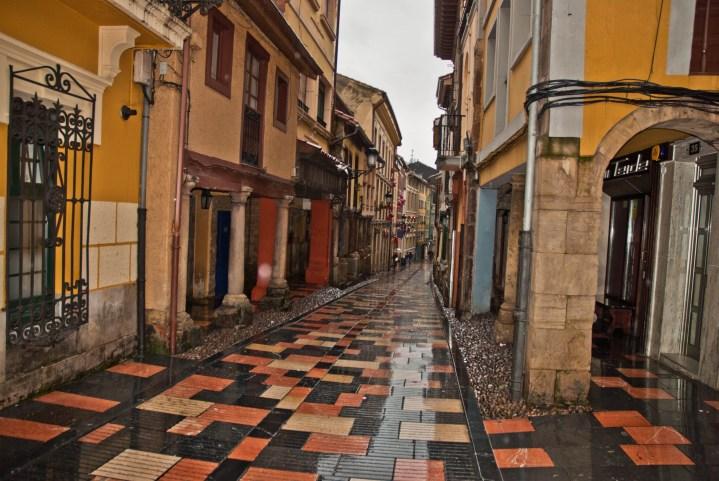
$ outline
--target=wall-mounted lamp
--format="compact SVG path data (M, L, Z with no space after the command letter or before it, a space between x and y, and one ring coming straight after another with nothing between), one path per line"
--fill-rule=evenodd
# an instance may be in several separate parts
M131 116L135 116L138 113L136 109L132 109L126 105L121 106L121 115L124 121L128 120Z
M212 196L211 191L207 189L203 189L202 191L201 198L201 206L203 210L208 210L210 207L212 200Z

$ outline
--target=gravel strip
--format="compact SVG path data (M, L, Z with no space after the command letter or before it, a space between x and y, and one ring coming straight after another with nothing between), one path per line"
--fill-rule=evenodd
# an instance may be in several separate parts
M542 407L530 406L525 401L515 402L511 401L512 344L495 343L493 328L495 317L491 314L480 315L466 321L459 321L454 316L453 309L444 309L450 321L454 342L458 345L467 369L471 384L477 396L482 415L486 419L506 419L516 417L571 414L591 411L590 406L564 406Z
M277 327L293 319L307 314L328 303L332 302L349 293L376 281L376 279L372 278L353 285L343 290L334 287L322 288L305 297L292 302L289 310L285 311L273 310L263 311L255 313L252 324L248 326L238 326L234 328L214 329L210 330L203 340L201 344L175 357L192 360L203 360L234 345L272 328Z

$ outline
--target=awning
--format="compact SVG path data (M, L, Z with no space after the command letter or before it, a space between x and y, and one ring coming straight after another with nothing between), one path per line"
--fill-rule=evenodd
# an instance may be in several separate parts
M297 152L298 158L305 158L334 167L337 171L342 173L345 175L349 175L349 166L342 160L324 151L321 146L306 140L297 140Z

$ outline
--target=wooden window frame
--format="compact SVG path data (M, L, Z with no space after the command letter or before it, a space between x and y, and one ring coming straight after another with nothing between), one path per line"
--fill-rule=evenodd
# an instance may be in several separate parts
M715 75L719 74L719 26L711 20L719 14L719 0L697 0L694 23L690 63L690 75Z
M273 126L286 133L291 113L290 92L291 83L288 76L283 73L279 68L276 69L275 84L274 106L273 113ZM282 80L286 85L284 107L285 111L284 120L280 119L279 112L281 106L280 91L280 83Z
M207 19L207 29L205 82L207 86L227 97L231 99L231 92L233 72L234 24L215 7L209 13ZM213 36L217 31L219 38L218 53L217 76L222 77L227 76L227 80L225 81L212 77L212 58Z
M244 142L245 128L244 122L245 116L245 109L248 108L245 96L245 92L248 87L245 82L247 65L247 55L251 54L257 58L260 62L260 70L258 96L258 107L257 112L261 115L258 156L257 168L263 169L264 138L265 130L265 110L267 73L270 55L255 38L247 33L245 45L245 55L243 65L242 112L241 140L240 151L240 162L245 165L253 166L243 161L242 156L244 147L242 143Z

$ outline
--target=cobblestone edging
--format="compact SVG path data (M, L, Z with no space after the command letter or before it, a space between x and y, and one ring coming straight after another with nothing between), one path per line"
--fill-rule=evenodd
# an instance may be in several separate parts
M254 315L253 322L249 326L212 330L203 340L201 344L177 356L177 358L200 361L208 358L227 349L233 345L244 341L290 322L294 321L325 305L333 302L359 289L377 281L379 277L374 277L348 287L344 290L332 287L324 288L314 292L308 296L292 302L289 310L285 311L273 310L260 312Z

